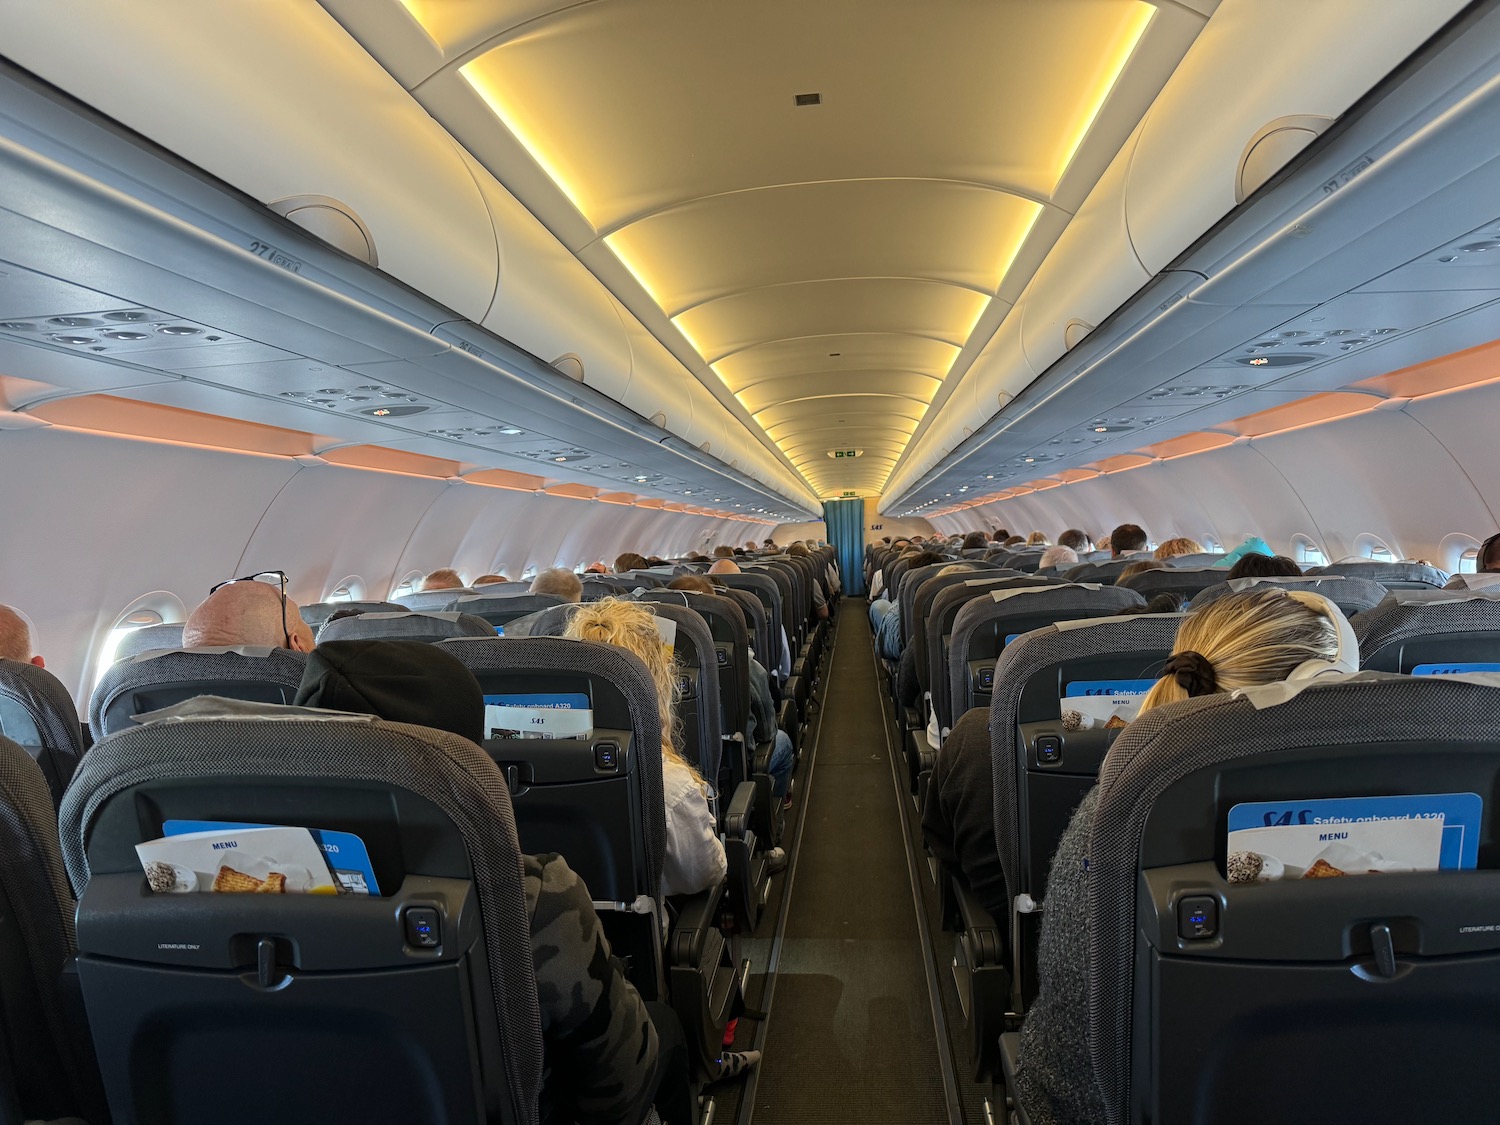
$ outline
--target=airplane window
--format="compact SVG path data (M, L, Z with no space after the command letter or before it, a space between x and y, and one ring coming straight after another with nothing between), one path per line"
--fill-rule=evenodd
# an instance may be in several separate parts
M1223 551L1222 543L1213 535L1205 535L1202 540L1206 552L1213 553L1218 553Z
M172 622L184 621L186 616L182 603L170 594L155 594L139 599L120 615L105 637L97 655L92 683L96 686L113 663L120 644L126 635L145 627Z
M362 600L364 588L363 581L357 576L351 575L342 580L326 596L323 600L329 602L346 602Z
M1314 542L1306 536L1299 535L1294 537L1294 547L1297 562L1305 566L1317 566L1326 565L1328 560L1324 551Z
M1478 548L1471 548L1463 553L1460 557L1458 565L1458 573L1477 573Z
M423 571L413 570L404 576L392 591L390 597L395 598L418 591L418 585L423 576Z
M1356 538L1356 556L1383 562L1392 561L1397 558L1396 554L1380 539L1372 535L1364 534Z

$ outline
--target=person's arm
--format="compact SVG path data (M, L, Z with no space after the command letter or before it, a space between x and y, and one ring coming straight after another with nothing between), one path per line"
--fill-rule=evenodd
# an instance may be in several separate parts
M642 999L623 975L610 950L586 886L559 855L523 856L527 900L536 904L531 917L532 948L549 1082L547 1093L559 1110L558 1117L585 1125L637 1125L644 1118L657 1085L658 1039Z
M666 850L663 871L663 892L664 896L700 893L720 883L727 875L727 859L705 796L695 779L677 778L670 776L687 767L676 766L664 771L664 784L666 791Z

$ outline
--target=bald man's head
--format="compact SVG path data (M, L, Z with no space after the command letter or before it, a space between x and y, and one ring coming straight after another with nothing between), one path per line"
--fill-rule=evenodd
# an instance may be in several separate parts
M184 648L253 646L258 647L288 647L296 651L309 652L315 644L311 629L302 619L298 606L288 598L284 604L279 589L266 583L253 581L238 581L221 587L195 609L184 624L182 644Z
M0 605L0 659L34 664L39 667L44 666L44 659L34 652L34 639L28 622L18 611L9 606Z
M711 565L708 572L710 574L736 574L741 573L740 567L732 559L720 558Z

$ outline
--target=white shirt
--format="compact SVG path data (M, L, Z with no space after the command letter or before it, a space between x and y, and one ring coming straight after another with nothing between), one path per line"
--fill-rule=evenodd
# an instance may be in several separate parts
M663 789L666 828L662 888L663 896L694 894L707 890L721 882L727 876L727 861L723 845L717 833L715 822L699 780L689 767L675 760L663 759Z

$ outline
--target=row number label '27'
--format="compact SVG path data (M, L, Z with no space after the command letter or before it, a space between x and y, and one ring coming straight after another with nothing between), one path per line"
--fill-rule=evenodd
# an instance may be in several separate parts
M252 253L266 260L279 267L300 275L304 263L271 245L260 240L256 239L251 241L249 247Z

